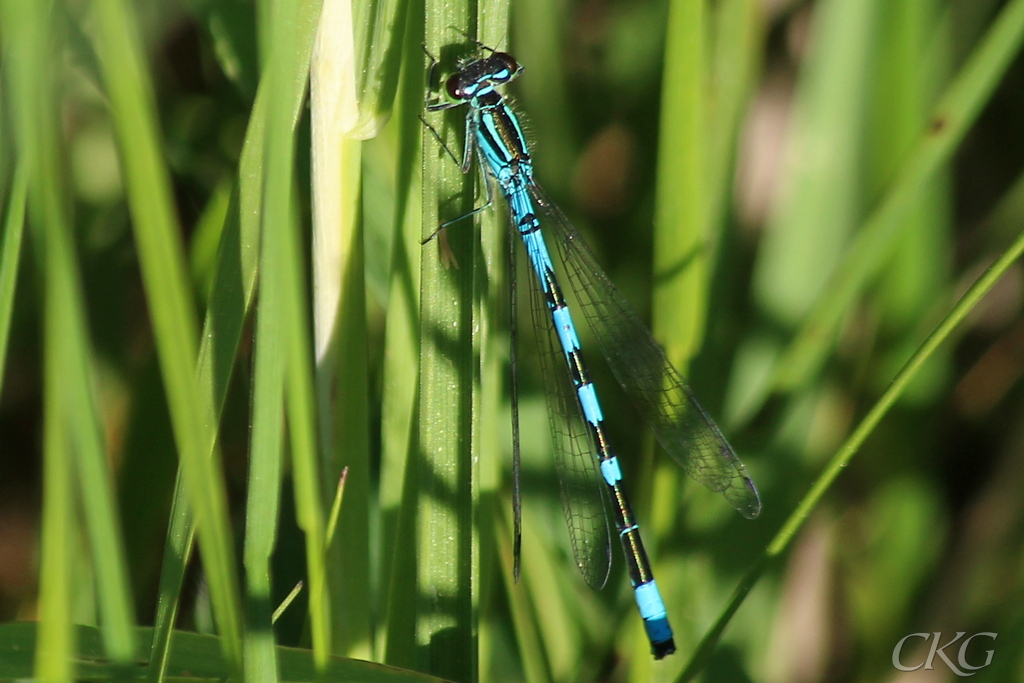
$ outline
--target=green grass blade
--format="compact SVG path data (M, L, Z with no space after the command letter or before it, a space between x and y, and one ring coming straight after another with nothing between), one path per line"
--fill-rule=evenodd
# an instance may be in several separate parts
M241 613L222 478L208 452L215 426L209 393L200 390L195 373L197 327L193 312L186 266L171 197L168 170L160 151L152 93L146 74L137 30L125 4L120 0L96 0L96 45L120 143L136 239L175 436L189 493L189 500L196 510L207 578L226 658L240 668Z
M705 177L707 173L705 141L704 99L706 92L705 58L707 21L704 0L678 0L670 4L666 40L659 141L653 259L655 279L653 332L676 367L685 368L700 346L703 338L706 314L709 258Z
M251 206L251 212L239 211L239 193L234 191L228 209L225 224L221 230L212 286L207 306L197 368L200 387L209 391L217 416L222 412L243 326L255 289L256 259L252 254L259 246L258 236L243 240L243 226L248 225L251 233L259 226L253 218L259 216L258 209ZM151 681L162 681L170 655L170 643L178 611L179 600L186 569L191 557L195 535L194 518L189 506L185 483L180 468L176 479L163 557L149 671ZM250 168L254 144L262 143L263 118L262 109L256 105L242 156L244 168ZM243 174L242 189L250 198L255 190L251 187L262 185L262 174L253 171ZM212 440L208 445L211 452L216 442Z
M302 103L320 2L290 4L286 20L272 22L274 54L261 85L256 110L266 114L266 127L262 122L249 129L248 149L259 150L259 156L242 157L267 184L252 183L248 197L255 199L261 192L264 200L258 204L264 228L258 244L262 246L260 311L257 318L248 510L244 558L247 581L247 607L252 630L247 636L246 675L266 682L278 679L278 662L274 645L271 558L277 539L283 452L281 410L288 405L296 476L294 481L300 524L305 529L311 591L324 596L323 523L315 474L317 467L307 386L298 390L306 395L286 394L286 380L304 386L309 365L303 336L282 335L281 330L306 324L295 311L296 282L306 279L293 244L298 228L292 193L297 115ZM325 666L330 631L323 617L329 606L311 601L314 653L318 668ZM261 106L263 92L276 94L268 104Z
M72 464L71 444L61 404L62 364L59 327L67 320L56 310L56 303L47 303L44 330L47 339L44 363L44 387L46 391L44 406L43 461L43 502L40 553L39 604L38 610L40 631L38 647L35 651L35 677L44 682L70 680L75 643L72 627L72 568L76 559L72 549L74 538L74 494L71 480Z
M479 527L477 543L478 568L475 581L478 611L498 600L499 590L508 590L507 576L501 577L496 562L510 567L511 554L500 554L498 535L509 530L500 509L505 503L498 495L504 472L508 471L508 411L503 409L503 394L507 376L508 337L503 331L507 325L508 279L507 270L509 239L507 207L496 206L480 216L481 267L477 286L477 298L481 301L479 343L481 349L479 416L477 429L479 434L477 511ZM478 39L486 45L507 45L509 32L509 0L492 0L478 6ZM479 632L478 645L478 662L490 662L498 630L490 628L493 621L481 619L478 613Z
M359 103L356 98L359 75L374 66L356 63L351 7L341 4L327 4L320 19L311 71L311 103L313 190L313 262L317 398L320 426L324 495L329 495L343 468L349 467L348 500L340 514L338 532L345 542L328 548L335 653L367 659L371 654L370 549L370 489L369 386L364 255L364 231L360 208L362 180L362 144L355 138L371 131L360 129Z
M74 466L68 409L63 384L73 361L67 356L75 350L64 332L76 323L74 289L76 272L65 268L73 264L69 248L70 229L60 153L56 81L51 58L54 37L51 29L52 3L22 3L10 0L2 4L4 37L10 47L15 129L21 142L20 163L26 176L29 204L40 269L50 278L43 297L43 484L38 603L39 632L32 675L42 681L63 681L72 679L75 642L72 586L76 556Z
M297 522L304 532L309 588L310 621L314 659L319 670L326 667L331 645L330 605L325 562L325 512L317 448L315 394L313 384L309 320L304 296L306 276L301 253L299 227L296 218L293 191L296 141L293 125L292 98L274 98L268 104L266 137L263 160L266 168L262 218L261 283L263 288L277 288L280 292L280 309L268 312L282 337L285 360L285 405L288 419ZM309 0L298 13L293 2L278 2L273 5L271 26L273 52L265 70L269 92L289 93L293 87L306 81L294 79L297 72L306 73L311 55L302 27L315 25L322 4L316 0Z
M408 0L380 0L376 2L328 5L320 26L321 36L317 62L323 65L324 81L332 85L336 96L345 103L344 120L335 120L350 138L363 140L376 136L389 118L397 89L402 58Z
M344 498L344 494L349 470L345 467L342 471L335 489L335 494L330 509L327 520L327 526L325 532L325 542L328 547L332 545L337 537L337 531L338 521Z
M71 440L76 452L77 475L75 481L79 493L89 540L89 550L94 568L98 603L108 656L123 667L131 668L135 649L134 636L135 617L130 591L130 582L112 478L108 465L109 457L99 421L95 387L88 341L85 333L84 302L73 294L81 289L69 291L69 300L74 303L70 320L62 321L61 331L67 356L67 365L61 391L65 394ZM68 258L68 273L78 274Z
M416 473L417 557L416 643L420 670L458 680L474 680L478 674L476 623L478 573L477 504L479 491L477 474L480 362L479 308L480 248L474 223L467 221L453 226L421 249L420 382ZM422 221L424 233L472 209L472 176L465 176L431 135L423 135L424 190ZM475 4L428 2L426 6L426 48L440 59L443 72L453 69L457 58L473 52L453 26L472 34L477 25ZM462 110L429 118L451 149L462 151ZM457 267L445 268L440 250L449 245Z
M386 603L379 611L385 614L383 636L378 642L383 661L394 665L411 667L415 665L415 612L408 606L415 603L415 493L411 475L417 471L415 442L420 349L419 339L421 224L421 135L424 129L418 117L422 113L425 87L422 53L410 48L404 52L404 64L398 99L398 165L396 171L396 193L387 312L385 322L381 418L381 464L379 494L381 538L386 539L381 548L380 579ZM422 3L413 3L406 29L408 46L415 45L423 39Z
M390 115L397 88L401 64L405 34L406 15L410 4L410 0L379 0L375 2L355 3L353 8L355 32L353 49L355 61L360 67L355 75L358 107L358 121L351 134L358 139L366 139L377 134ZM405 41L404 49L414 49L412 45Z
M755 0L728 0L715 4L712 9L713 15L711 61L708 69L710 84L705 92L707 116L707 151L704 161L707 172L706 187L707 223L712 250L711 258L715 257L716 238L725 228L736 161L736 147L744 115L755 85L765 38L765 30L760 3Z
M569 642L569 630L564 631L554 647L554 652L545 652L544 637L538 622L537 611L530 599L531 593L525 590L526 586L518 586L513 575L513 565L512 558L514 550L512 535L513 524L507 506L503 505L506 514L497 511L498 516L504 518L504 524L497 525L495 549L509 595L509 606L519 652L519 664L523 670L524 680L530 683L542 683L557 679L551 668L567 676L576 662L569 662L569 670L563 668L568 658L559 655L575 650L565 645ZM532 538L527 536L524 540L526 560L544 558L544 552L531 553ZM547 615L553 614L556 618L564 613L554 610L546 610ZM531 584L531 575L522 577L523 584ZM555 662L549 666L545 655ZM550 584L544 587L551 589Z
M187 489L180 466L175 485L158 590L158 600L149 660L148 681L164 681L171 656L171 641L178 611L180 595L187 567L194 549L195 531L194 519L190 510Z
M780 559L822 498L885 415L905 391L924 365L1009 268L1024 252L1024 231L991 267L974 283L924 341L893 379L888 387L829 461L820 476L816 479L767 546L759 561L750 568L733 593L729 604L703 638L678 680L691 681L705 665L725 628L754 585L765 571Z
M4 220L2 243L0 247L0 397L3 392L4 367L13 311L25 221L25 211L27 196L27 175L24 165L19 165L15 171Z
M217 416L222 412L245 321L253 300L257 275L258 229L259 206L255 200L262 185L262 167L254 162L254 148L262 145L265 114L259 98L254 108L242 156L239 187L232 195L220 237L197 363L197 374L201 387L209 393ZM215 446L211 440L209 450Z
M256 322L250 450L250 468L248 480L246 530L243 554L246 582L246 605L249 629L246 635L245 668L247 679L269 683L277 680L278 670L272 625L272 599L271 558L277 538L284 453L282 409L284 404L284 380L286 372L285 348L278 330L282 316L283 304L280 287L272 286L268 283L261 291L259 312Z

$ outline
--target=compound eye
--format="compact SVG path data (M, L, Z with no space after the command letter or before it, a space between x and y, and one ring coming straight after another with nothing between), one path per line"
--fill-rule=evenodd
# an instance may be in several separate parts
M446 89L449 96L452 100L463 100L465 97L462 86L461 80L458 74L456 74L449 77L446 82Z
M519 66L514 57L507 53L503 52L496 52L492 55L492 59L496 59L502 63L507 71L507 74L503 74L502 78L495 80L500 80L502 82L510 80L519 70Z

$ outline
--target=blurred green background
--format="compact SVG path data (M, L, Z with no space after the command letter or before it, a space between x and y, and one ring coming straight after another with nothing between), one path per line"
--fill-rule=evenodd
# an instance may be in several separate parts
M959 298L1024 233L1024 2L989 0L597 0L465 5L384 2L356 7L354 50L361 139L342 155L356 169L338 190L351 240L337 316L322 333L323 272L318 272L311 162L326 155L302 93L319 3L236 0L58 1L3 0L0 89L0 619L101 626L99 656L120 664L149 655L148 634L111 636L111 623L229 634L235 616L248 679L275 679L255 639L377 661L458 680L672 680L693 665L704 681L910 681L893 666L893 648L908 633L998 633L974 641L966 655L984 681L1024 680L1024 321L1024 274L1015 262L914 375L814 509L776 536L849 437ZM594 352L590 359L669 609L679 652L661 664L650 662L620 557L604 592L590 592L573 566L551 462L541 375L529 345L520 356L525 531L521 582L512 582L504 203L496 197L480 232L467 220L421 248L434 226L485 200L421 124L429 47L445 73L476 48L459 31L514 54L526 70L509 89L525 122L539 182L586 236L600 263L653 329L744 461L762 493L763 513L751 523L684 478L651 444ZM223 537L200 535L204 565L189 561L179 590L166 591L175 540L166 545L178 462L198 453L183 479L201 519L223 515ZM190 378L198 352L210 354L199 392L219 411L214 482L201 494L205 402L176 392L168 378ZM760 578L709 656L699 646L744 575ZM351 468L336 536L324 532L338 473ZM430 120L459 155L463 109ZM119 15L142 59L139 74L112 43ZM449 447L468 459L452 482L431 469ZM331 589L319 617L308 605L317 570ZM304 578L308 583L270 631L269 612ZM917 638L903 649L904 665L923 663L930 643ZM256 356L277 341L294 355L277 366ZM167 248L144 226L146 216L163 216ZM181 594L180 615L159 613L158 600ZM48 632L70 663L75 639ZM453 561L431 534L459 539ZM935 657L933 680L954 680L948 665ZM307 680L288 665L278 652L282 680ZM441 576L457 583L450 606L442 598ZM154 162L131 158L152 137ZM131 108L133 86L151 113ZM314 118L326 91L312 87ZM255 537L268 545L258 570ZM101 555L124 560L104 571ZM324 363L322 340L338 354ZM459 266L440 263L449 248Z

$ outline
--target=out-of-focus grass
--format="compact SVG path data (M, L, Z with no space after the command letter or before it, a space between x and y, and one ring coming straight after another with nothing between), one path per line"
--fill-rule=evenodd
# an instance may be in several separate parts
M39 617L40 629L3 628L0 670L56 680L72 675L75 650L90 660L88 675L116 675L153 642L151 672L245 670L246 679L310 680L331 654L362 657L459 680L645 680L703 673L704 680L878 680L893 676L892 647L910 632L997 632L994 661L975 680L1013 680L1024 676L1020 529L1022 286L1015 254L1024 223L1023 2L764 2L744 0L608 3L497 2L359 4L313 49L322 2L26 2L2 0L0 110L0 474L0 618ZM529 344L520 355L524 501L523 573L512 581L504 202L420 245L423 236L487 199L476 169L466 177L420 121L427 82L480 50L466 35L516 55L526 70L510 89L526 123L538 179L586 236L599 261L646 318L751 470L764 498L762 518L747 523L655 455L595 353L588 355L676 632L678 653L661 664L650 661L620 561L604 592L586 589L571 561L551 465L542 382ZM456 157L462 153L464 109L426 116ZM323 537L338 474L347 464L349 477L334 539ZM175 630L217 630L222 657ZM272 610L303 579L300 595L272 627ZM339 675L401 677L342 662ZM202 567L189 558L194 529L201 543ZM432 75L422 45L441 62ZM906 649L905 664L928 653Z

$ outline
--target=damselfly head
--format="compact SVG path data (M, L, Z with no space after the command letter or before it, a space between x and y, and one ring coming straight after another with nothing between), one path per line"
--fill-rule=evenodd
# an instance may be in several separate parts
M479 95L492 90L494 86L505 84L518 75L521 69L514 57L507 53L501 52L494 52L489 56L471 61L450 76L446 81L446 90L448 95L452 100L461 101L468 101Z
M513 56L504 52L495 52L488 59L488 61L495 61L503 65L503 68L496 70L491 78L492 82L497 83L502 83L506 82L519 73L520 67Z

